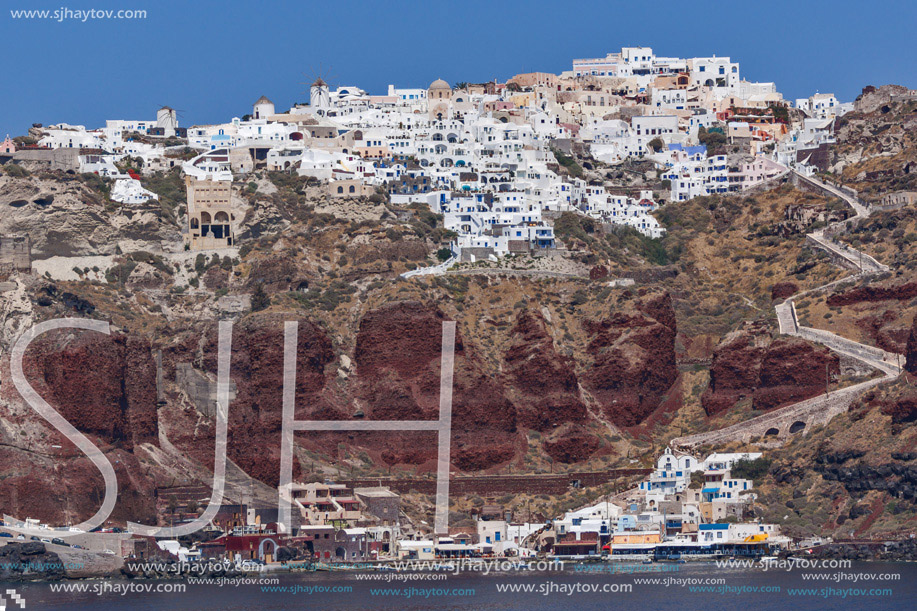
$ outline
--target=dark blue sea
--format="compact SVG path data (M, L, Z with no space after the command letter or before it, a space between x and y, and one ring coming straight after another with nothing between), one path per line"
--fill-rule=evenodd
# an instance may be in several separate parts
M26 610L53 609L104 611L113 609L156 610L345 609L495 609L518 610L549 609L640 609L684 611L700 609L786 610L865 609L917 609L917 565L910 563L857 563L844 567L721 568L707 562L665 565L615 564L566 566L562 570L443 573L364 573L348 572L284 573L207 583L193 583L189 580L91 580L50 583L0 584L7 611L20 609L13 592Z

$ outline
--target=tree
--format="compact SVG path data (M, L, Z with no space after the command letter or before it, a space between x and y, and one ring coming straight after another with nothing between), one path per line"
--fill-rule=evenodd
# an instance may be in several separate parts
M768 472L772 461L762 456L753 460L742 459L735 462L731 470L731 477L739 479L746 479L753 480L756 486Z
M567 169L571 175L578 178L583 176L583 170L573 157L568 156L558 149L552 147L551 150L558 164Z
M271 305L271 300L265 291L261 281L257 285L251 298L251 312L257 312L266 309Z
M654 152L660 152L664 147L664 143L661 138L656 137L649 142L648 145Z
M451 249L443 247L436 251L436 255L439 260L443 262L449 259L452 255Z
M777 104L773 104L769 106L769 107L772 112L776 122L787 124L790 122L789 111L787 107L782 105Z
M719 128L712 128L708 130L701 126L698 131L698 139L699 143L706 146L708 156L712 156L719 153L717 151L726 144L727 139L724 133Z
M169 513L175 513L179 507L179 503L177 497L178 496L173 495L169 497L167 504L167 509Z

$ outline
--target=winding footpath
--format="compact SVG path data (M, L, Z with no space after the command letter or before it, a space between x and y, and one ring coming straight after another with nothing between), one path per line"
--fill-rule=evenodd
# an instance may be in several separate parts
M821 190L844 200L855 212L854 216L807 235L807 239L814 246L828 252L837 264L855 271L854 275L793 295L775 306L780 333L800 337L823 345L837 353L860 361L881 372L882 376L845 388L774 410L760 416L720 429L673 439L669 444L674 447L689 448L701 445L723 444L736 441L746 442L755 437L774 437L778 439L807 430L814 425L825 424L835 416L844 412L861 393L881 383L895 378L902 372L898 364L898 355L844 338L832 332L799 325L794 301L803 295L826 291L840 284L889 272L890 268L868 255L839 242L830 237L833 232L869 216L870 209L849 192L811 177L796 174L800 179Z

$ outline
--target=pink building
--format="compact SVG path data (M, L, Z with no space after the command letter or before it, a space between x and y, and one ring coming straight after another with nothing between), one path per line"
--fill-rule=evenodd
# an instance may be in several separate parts
M15 153L16 149L15 145L8 135L7 135L4 141L0 145L0 154L8 154Z

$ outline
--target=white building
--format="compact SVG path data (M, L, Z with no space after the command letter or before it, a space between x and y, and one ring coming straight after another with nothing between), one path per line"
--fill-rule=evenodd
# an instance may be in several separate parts
M840 102L833 93L817 93L807 98L796 99L796 107L806 113L809 117L822 119L842 115Z
M252 115L253 119L266 119L275 114L275 105L267 97L262 95L254 104Z
M666 495L683 491L689 485L692 472L703 470L703 465L698 462L696 458L686 453L676 453L667 447L657 460L656 467L648 480L640 483L639 489L646 492L660 492Z
M113 201L126 204L141 204L151 200L158 201L159 197L157 194L143 188L138 180L131 178L119 178L115 182L112 188L110 196Z

